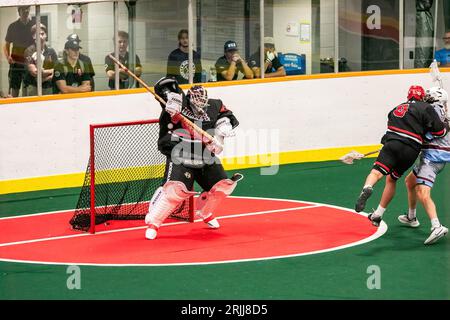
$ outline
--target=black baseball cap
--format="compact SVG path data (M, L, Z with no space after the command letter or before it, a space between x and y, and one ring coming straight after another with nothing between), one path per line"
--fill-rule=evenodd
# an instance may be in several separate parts
M236 51L238 50L237 43L234 41L230 40L226 42L224 46L224 50L225 52L232 51Z
M79 42L75 40L68 40L65 44L65 49L78 49L82 48L79 44Z
M68 41L73 40L78 42L82 42L81 41L79 37L76 33L72 33L74 34L70 34L67 38Z

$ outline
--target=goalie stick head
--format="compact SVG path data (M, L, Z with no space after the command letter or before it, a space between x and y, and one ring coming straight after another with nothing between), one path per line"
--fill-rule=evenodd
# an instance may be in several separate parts
M199 85L195 85L188 90L187 95L188 100L190 105L195 112L199 114L204 114L208 105L208 97L206 89L204 87Z
M423 87L421 86L415 85L413 85L409 88L407 97L408 101L412 99L414 99L418 101L423 101L423 100L425 97L425 91Z

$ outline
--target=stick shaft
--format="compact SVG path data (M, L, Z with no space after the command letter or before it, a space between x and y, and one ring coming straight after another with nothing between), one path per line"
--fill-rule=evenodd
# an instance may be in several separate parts
M372 151L364 154L364 158L365 157L369 155L375 154L381 151L379 150L374 150L376 151Z
M121 67L126 73L132 77L139 83L149 92L153 95L154 95L157 100L164 105L167 103L149 87L142 79L137 76L119 61L113 56L110 53L109 56L112 60L115 63ZM182 123L186 126L187 126L203 137L204 137L210 142L214 139L212 136L205 131L200 128L188 119L182 115L180 114L180 118Z

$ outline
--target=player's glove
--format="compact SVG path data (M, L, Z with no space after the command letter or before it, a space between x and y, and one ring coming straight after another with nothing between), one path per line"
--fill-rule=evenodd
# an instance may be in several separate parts
M235 136L235 132L230 122L230 120L228 117L224 117L217 120L215 127L215 134L218 135L225 137L230 137Z
M211 153L216 154L220 154L223 150L223 146L215 137L213 140L205 145L206 147Z
M168 100L167 100L165 108L166 112L167 112L173 117L180 113L182 108L182 98L181 94L176 93L172 92L168 92L167 95Z

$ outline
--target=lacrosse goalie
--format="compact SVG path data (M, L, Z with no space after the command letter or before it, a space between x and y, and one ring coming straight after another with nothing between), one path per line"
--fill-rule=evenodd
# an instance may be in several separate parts
M224 138L233 136L239 123L233 113L225 107L221 100L215 99L209 99L205 88L197 85L190 88L185 95L174 78L166 77L159 80L155 86L155 93L166 101L160 116L159 122L160 130L158 144L159 149L167 158L163 185L157 189L151 200L149 211L144 221L148 226L144 237L151 240L155 239L159 228L166 218L184 201L194 194L192 190L194 181L198 183L203 190L196 203L196 215L202 219L210 228L216 229L221 226L213 213L222 200L233 192L239 180L244 177L240 174L235 174L230 178L228 178L220 161L215 155L222 153ZM181 114L215 137L213 141L204 142L200 136L189 128L184 128L180 119Z

